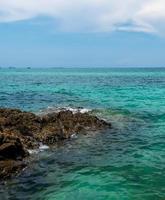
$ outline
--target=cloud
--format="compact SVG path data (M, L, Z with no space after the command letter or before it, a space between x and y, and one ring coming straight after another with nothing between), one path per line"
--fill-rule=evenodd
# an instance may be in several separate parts
M108 32L117 30L124 31L132 31L149 32L154 33L161 34L165 33L165 0L26 0L0 0L0 22L13 22L15 21L31 19L36 17L45 16L53 18L59 22L57 28L61 31L84 32Z

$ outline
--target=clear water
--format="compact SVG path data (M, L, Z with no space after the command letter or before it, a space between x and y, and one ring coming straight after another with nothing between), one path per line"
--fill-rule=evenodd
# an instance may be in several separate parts
M87 69L73 68L67 69L0 69L0 107L14 107L29 111L37 112L52 107L81 107L93 109L93 113L112 122L113 128L108 132L86 135L80 135L53 148L32 156L31 164L20 176L8 181L0 187L0 199L22 199L61 200L67 199L72 200L76 199L83 200L93 199L98 200L164 200L165 198L165 69L161 68L143 69L103 69L105 68Z

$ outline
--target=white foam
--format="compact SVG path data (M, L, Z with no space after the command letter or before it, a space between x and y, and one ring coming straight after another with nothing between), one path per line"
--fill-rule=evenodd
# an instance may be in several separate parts
M75 133L71 135L71 138L76 139L78 137L76 133Z
M62 108L58 107L60 108L52 107L49 106L47 109L42 111L42 110L38 113L36 114L42 115L55 112L55 113L59 113L61 111L65 111L69 110L70 111L74 114L79 113L83 113L81 114L87 113L93 110L85 108L79 108L65 107L60 107Z
M87 113L91 111L90 109L82 108L82 110L81 108L79 112L82 113Z
M27 150L29 154L35 154L39 153L39 149L29 149Z
M38 149L30 149L26 150L30 153L28 154L37 154L42 151L49 149L49 146L45 145L41 143L40 142L39 147Z
M49 146L45 145L41 143L40 142L39 150L42 151L49 149Z
M77 108L65 107L64 110L68 110L72 112L73 114L78 113L78 112L83 114L86 113L90 112L92 110L85 108Z

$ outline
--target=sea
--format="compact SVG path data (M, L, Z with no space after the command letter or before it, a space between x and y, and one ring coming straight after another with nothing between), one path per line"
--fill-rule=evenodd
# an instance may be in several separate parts
M165 200L165 68L106 68L102 67L98 68L48 68L0 68L0 107L17 108L26 111L37 113L43 112L47 113L60 108L79 110L83 109L88 112L112 123L112 128L106 131L94 133L90 133L86 135L75 135L70 139L65 141L50 148L41 148L41 150L32 153L30 165L19 174L11 179L0 185L0 199L5 200L9 199L14 200Z

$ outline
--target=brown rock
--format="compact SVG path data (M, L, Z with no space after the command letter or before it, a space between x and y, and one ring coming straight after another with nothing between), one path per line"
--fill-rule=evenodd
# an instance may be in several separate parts
M0 161L0 180L3 180L12 176L13 175L17 174L18 173L24 168L26 167L26 163L25 163L22 161L8 160L4 160L6 161Z
M15 109L0 109L0 172L0 177L8 177L12 174L20 170L24 165L21 160L28 155L27 149L31 149L39 147L39 142L49 145L51 145L57 142L71 137L72 134L86 133L89 131L95 131L111 127L111 124L104 121L98 118L87 113L82 114L81 112L75 113L66 110L58 112L50 113L44 116L38 116L32 113L28 112L23 112L19 110Z
M24 157L26 157L28 154L24 149L19 138L9 135L2 133L4 134L0 134L0 179L3 178L3 179L11 176L11 175L16 173L25 166L25 163L22 161Z
M4 134L0 134L0 160L12 159L15 160L24 158L27 154L23 147L23 145L21 143L20 139L13 136L6 135Z

